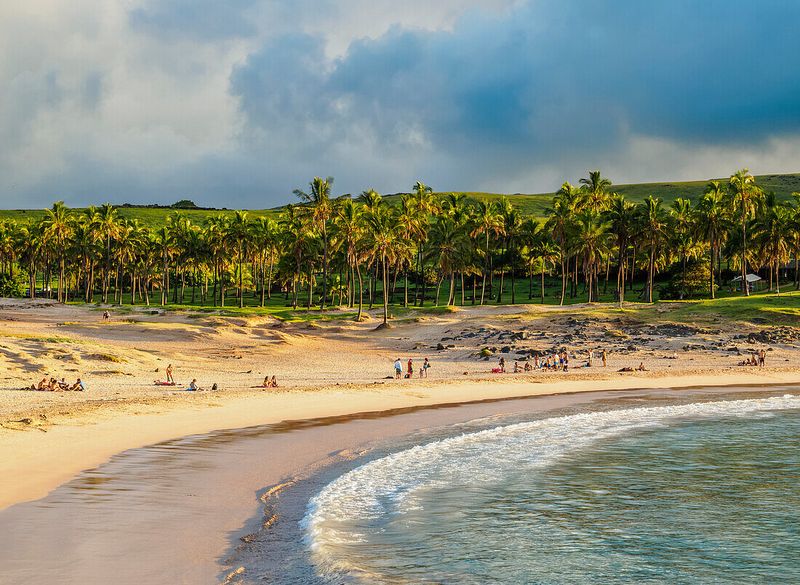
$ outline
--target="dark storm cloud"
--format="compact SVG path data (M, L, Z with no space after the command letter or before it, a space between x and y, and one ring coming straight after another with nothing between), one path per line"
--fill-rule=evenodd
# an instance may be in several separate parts
M335 175L337 192L357 192L370 185L387 193L408 189L417 178L442 189L544 192L598 167L618 182L719 177L743 165L762 172L794 172L800 159L800 39L800 2L727 0L455 0L390 2L382 0L162 0L139 0L125 4L77 0L33 13L11 8L0 21L0 38L11 58L0 62L0 81L7 90L0 104L0 202L7 206L48 204L56 197L75 205L101 201L170 202L187 196L207 205L267 207L284 203L314 175Z
M660 138L692 145L741 145L799 132L800 125L800 38L793 29L800 18L800 4L785 2L642 2L638 1L570 2L532 2L501 18L476 13L461 20L451 33L393 29L378 39L354 41L344 56L330 63L321 58L319 42L311 37L294 36L274 41L233 73L232 93L239 96L248 121L267 133L291 119L300 141L317 138L317 147L358 139L352 129L374 134L377 149L392 149L402 137L397 129L420 128L440 159L449 155L453 166L465 158L483 162L478 172L493 171L492 167L581 157L601 149L625 149L632 134ZM441 177L456 175L455 169L439 168Z

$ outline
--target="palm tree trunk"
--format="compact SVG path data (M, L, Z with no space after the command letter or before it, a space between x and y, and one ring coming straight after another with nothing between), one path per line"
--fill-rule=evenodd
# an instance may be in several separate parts
M715 247L714 240L712 237L711 241L710 254L710 298L715 299L714 275L715 263Z
M562 252L561 259L561 272L562 282L560 298L560 306L564 305L565 296L566 288L566 271L565 258Z
M382 265L383 269L383 304L384 308L383 313L383 324L388 326L388 265L386 255L383 255Z
M749 296L749 286L746 279L747 268L746 263L746 221L743 209L742 232L742 259L741 266L742 286L746 296Z
M542 262L541 277L541 304L545 304L545 264L546 263Z
M485 241L485 254L486 252L483 277L482 281L482 285L480 305L484 305L484 301L486 288L486 283L487 277L490 272L490 264L489 241L489 234L487 230Z
M326 224L323 221L323 271L322 294L320 305L320 311L324 310L327 297L327 285L328 263L328 245Z
M361 320L363 309L363 283L362 276L360 268L360 264L356 264L356 269L358 281L359 295L358 312L356 320L359 321Z
M450 275L450 283L449 288L448 301L447 306L451 306L455 304L455 272L451 270Z

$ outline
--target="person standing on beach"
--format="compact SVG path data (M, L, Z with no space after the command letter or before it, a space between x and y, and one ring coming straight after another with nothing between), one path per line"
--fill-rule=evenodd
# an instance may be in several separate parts
M428 376L427 371L430 367L430 363L428 358L426 357L424 360L422 367L420 369L420 378L424 377L427 378Z
M173 383L175 382L173 376L173 368L172 364L169 364L166 369L166 374L167 382L169 383Z
M601 355L602 362L602 366L605 368L607 365L607 353L606 349L603 349Z
M402 364L400 359L399 357L395 360L394 364L395 374L395 379L400 379L402 375Z
M593 363L593 351L594 350L590 349L588 351L588 360L587 365L588 367L592 367Z
M409 358L407 364L407 378L411 379L412 377L413 379L413 362L412 358Z

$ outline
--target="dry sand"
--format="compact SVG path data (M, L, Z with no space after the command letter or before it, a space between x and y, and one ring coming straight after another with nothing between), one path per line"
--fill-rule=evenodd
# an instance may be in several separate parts
M624 314L601 318L578 307L566 308L527 306L461 309L441 316L401 320L392 329L375 331L375 319L360 323L344 321L290 324L267 317L237 318L204 313L166 313L155 308L113 311L110 322L102 322L100 310L38 301L0 300L0 481L0 507L39 498L80 471L98 465L120 451L184 435L277 422L426 405L592 390L784 383L800 383L800 335L783 327L779 342L763 345L765 327L746 329L739 325L705 327L670 324L667 313L657 322L642 323ZM489 374L501 355L511 367L514 358L564 346L570 349L572 370L567 373ZM418 366L426 355L433 363L430 379L390 380L394 358L413 359ZM88 386L85 393L20 390L47 375L71 381L80 376ZM740 352L769 348L767 369L737 367ZM603 369L597 357L592 368L580 368L589 349L609 351L609 366ZM178 388L154 387L169 362L175 366ZM282 386L276 390L256 389L265 376L275 374ZM218 391L183 392L193 377L206 389L217 383ZM648 372L622 373L617 369L636 366L643 361ZM481 349L493 352L487 361L480 357Z

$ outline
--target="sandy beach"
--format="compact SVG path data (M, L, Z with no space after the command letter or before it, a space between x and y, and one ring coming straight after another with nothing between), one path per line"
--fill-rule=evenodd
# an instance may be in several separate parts
M358 323L341 320L288 323L267 317L233 317L207 313L164 312L156 308L113 310L110 321L102 321L102 310L43 301L0 301L0 357L4 373L0 383L0 508L40 498L82 470L95 467L121 451L187 435L287 421L433 405L562 393L623 389L800 383L800 356L793 328L729 324L699 324L671 323L667 305L660 306L656 320L626 313L598 314L596 307L534 307L466 308L436 316L424 315L398 320L393 328L376 332L374 319ZM512 370L512 361L565 346L572 356L570 372L490 373L502 356ZM21 389L45 377L83 378L87 392L40 392ZM412 357L417 367L426 356L433 362L428 379L392 380L392 362L399 357L403 362ZM768 350L767 368L736 366L749 351ZM179 386L166 388L153 385L171 362ZM256 389L266 375L276 375L279 389ZM216 383L217 391L185 392L192 377L206 390ZM647 372L618 372L622 368L634 368L642 362ZM597 352L607 349L608 366L603 368ZM589 349L596 350L592 367L585 367Z

